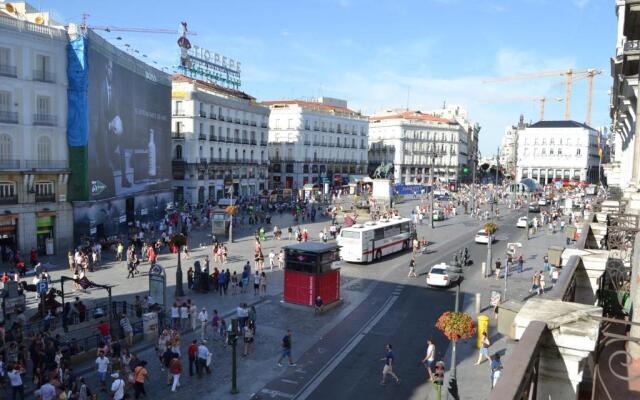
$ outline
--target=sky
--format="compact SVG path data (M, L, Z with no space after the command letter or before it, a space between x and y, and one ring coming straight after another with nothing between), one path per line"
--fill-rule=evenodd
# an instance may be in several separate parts
M179 21L188 21L190 31L197 32L191 43L242 61L242 90L261 100L270 100L329 96L347 100L350 108L370 115L380 110L405 107L426 111L440 108L445 103L462 105L468 109L470 120L481 124L480 149L483 156L494 155L507 126L516 124L521 113L527 122L539 120L539 103L528 98L544 96L563 99L564 95L563 77L485 84L485 78L552 70L597 68L604 71L594 80L593 127L609 126L610 57L615 51L616 27L615 2L610 0L238 0L225 2L217 0L184 0L173 2L162 0L35 0L31 3L65 23L81 21L83 13L88 13L88 24L143 28L178 29ZM125 43L140 52L134 54L149 62L171 67L177 64L176 37L171 35L113 32L100 34L123 49ZM573 83L572 119L585 122L587 83L583 80ZM562 119L565 107L563 102L547 101L545 119Z

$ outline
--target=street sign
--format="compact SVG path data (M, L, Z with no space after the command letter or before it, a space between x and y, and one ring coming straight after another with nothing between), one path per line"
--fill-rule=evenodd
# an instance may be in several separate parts
M98 180L96 180L91 182L91 193L93 196L97 196L101 194L107 187L104 183Z
M46 294L46 293L48 290L48 281L46 280L42 280L37 283L37 292L42 295L42 294Z
M493 307L494 307L500 304L501 299L501 295L500 291L495 290L491 290L490 303Z
M165 272L163 267L156 263L151 268L149 272L149 295L155 303L164 306L168 305L166 299L166 277Z

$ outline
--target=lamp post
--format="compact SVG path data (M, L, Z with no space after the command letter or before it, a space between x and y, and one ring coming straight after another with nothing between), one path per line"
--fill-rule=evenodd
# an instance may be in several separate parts
M181 252L182 246L184 246L188 243L186 238L183 234L179 233L172 236L171 243L179 250L177 251L178 259L176 272L176 276L175 297L178 298L184 296L182 273L181 264Z
M233 220L234 212L229 212L230 217L229 236L229 243L233 243ZM233 184L232 184L229 190L230 196L231 202L230 200L230 205L231 207L235 207L235 206L233 202L233 195L234 193Z
M232 328L231 332L229 336L229 342L232 347L232 386L230 392L232 394L238 394L239 392L237 385L237 350L238 322L238 318L233 318L231 321Z
M452 340L451 367L451 374L449 392L455 400L459 398L457 387L457 340ZM456 284L455 307L454 312L459 312L460 293L461 289L461 285L464 279L462 275L460 275Z

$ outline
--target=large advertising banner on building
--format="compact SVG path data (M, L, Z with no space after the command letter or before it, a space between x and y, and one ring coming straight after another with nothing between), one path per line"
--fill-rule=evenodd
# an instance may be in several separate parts
M129 68L118 64L113 55L106 56L92 46L90 41L88 53L89 76L88 81L88 103L89 125L88 150L88 180L90 184L90 201L130 195L142 192L171 189L171 164L170 157L171 141L170 130L171 88L169 84L162 84L152 68L138 68L140 72L134 72ZM131 68L138 67L133 62Z

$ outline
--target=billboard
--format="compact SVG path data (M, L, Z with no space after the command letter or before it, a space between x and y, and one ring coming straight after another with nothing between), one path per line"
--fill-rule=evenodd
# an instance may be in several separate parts
M90 200L99 200L117 197L124 197L142 192L171 189L171 162L170 158L171 140L170 132L171 86L165 83L159 72L149 67L139 65L130 56L111 53L107 56L101 52L99 45L94 46L95 41L89 41L88 52L88 141L87 146L88 182L90 186Z

